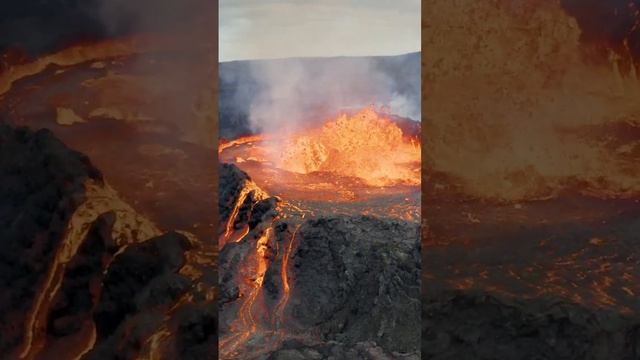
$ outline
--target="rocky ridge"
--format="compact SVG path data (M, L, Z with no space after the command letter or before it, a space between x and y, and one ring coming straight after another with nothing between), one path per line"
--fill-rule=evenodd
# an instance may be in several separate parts
M63 352L68 359L133 359L158 355L162 358L203 359L217 357L217 315L215 307L215 251L188 233L161 230L123 201L84 155L69 149L48 130L33 131L25 128L16 128L0 123L0 265L0 335L0 357L10 359L22 357L30 359L58 358Z

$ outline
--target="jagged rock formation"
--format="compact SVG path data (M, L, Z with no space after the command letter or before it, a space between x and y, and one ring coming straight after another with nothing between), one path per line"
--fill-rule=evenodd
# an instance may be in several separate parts
M420 327L419 313L420 309L420 257L418 225L401 221L384 220L362 216L354 218L343 217L312 219L304 223L298 231L299 242L291 260L294 271L293 276L295 280L290 301L290 316L303 327L314 328L327 338L350 344L372 340L385 349L394 351L411 352L419 341L419 335L416 329Z
M420 291L420 240L418 224L363 216L337 216L308 219L301 222L282 216L281 199L270 197L260 191L246 174L233 165L223 164L220 168L220 199L221 237L228 226L238 232L246 228L246 235L225 244L220 253L220 331L223 344L226 336L232 340L238 317L254 319L256 327L245 331L246 337L255 339L235 356L245 359L419 359ZM261 286L257 291L246 283L257 283ZM274 341L264 340L276 333ZM237 213L228 223L236 207ZM247 306L247 297L253 298ZM247 192L248 185L253 187Z
M501 359L549 359L568 360L579 359L600 360L611 359L630 360L640 358L640 323L614 312L596 311L565 302L546 300L508 300L481 293L449 292L438 298L429 298L423 305L423 330L422 353L427 359L458 359L462 360Z
M215 306L215 251L189 234L173 232L164 233L120 199L85 156L69 149L47 130L32 131L0 124L0 359L24 358L29 359L51 358L70 359L131 359L155 356L159 359L216 359L217 316Z

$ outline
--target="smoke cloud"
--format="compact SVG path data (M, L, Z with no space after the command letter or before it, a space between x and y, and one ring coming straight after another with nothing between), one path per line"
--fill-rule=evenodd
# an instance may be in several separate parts
M221 120L222 136L235 136L232 126L237 128L238 122L246 121L246 129L253 133L292 131L314 125L340 112L357 110L367 106L384 107L392 114L420 121L420 53L412 53L407 55L388 57L316 58L303 58L222 63L220 69L221 93Z

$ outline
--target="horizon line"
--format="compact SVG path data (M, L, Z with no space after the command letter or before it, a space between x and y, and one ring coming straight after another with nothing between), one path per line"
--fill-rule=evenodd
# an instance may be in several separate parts
M408 55L412 54L421 53L421 49L418 50L394 54L382 55L340 55L318 56L301 56L279 57L252 58L239 59L227 60L222 60L218 59L218 64L226 63L248 61L274 61L283 60L306 59L321 59L344 58L359 58L382 57L391 57Z

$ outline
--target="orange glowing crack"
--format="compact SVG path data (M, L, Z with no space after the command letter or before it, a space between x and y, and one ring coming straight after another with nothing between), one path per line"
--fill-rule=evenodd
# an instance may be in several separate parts
M232 353L239 345L243 343L252 335L257 331L257 323L253 315L254 304L260 292L264 281L264 277L268 267L268 262L266 257L268 248L268 243L272 233L273 229L269 226L258 240L256 246L256 277L250 285L249 293L240 307L238 314L242 327L238 335L234 335L229 339L221 340L221 347L224 347L221 351L223 358ZM227 349L223 349L229 342L233 343Z
M283 316L284 310L288 302L290 295L290 285L288 273L288 266L289 260L291 256L295 241L296 235L301 225L297 225L295 229L289 242L286 253L283 256L281 268L281 275L283 286L283 295L281 299L276 308L275 315L275 323L277 327L280 327L283 322Z

